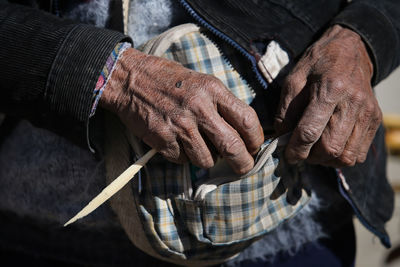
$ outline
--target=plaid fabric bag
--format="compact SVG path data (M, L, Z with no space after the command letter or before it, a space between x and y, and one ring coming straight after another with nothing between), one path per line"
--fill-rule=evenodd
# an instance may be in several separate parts
M300 190L297 203L289 203L286 189L276 192L282 181L277 172L279 162L278 151L282 140L275 139L265 141L255 160L255 166L250 172L242 176L236 175L224 160L218 160L215 166L208 170L199 169L189 164L179 165L170 163L157 154L145 167L143 171L111 199L111 204L127 234L136 246L152 256L171 262L184 265L210 265L223 262L235 256L252 243L274 229L297 213L309 201L309 196L304 190ZM141 47L144 52L179 62L186 67L202 73L212 74L218 78L240 99L249 104L255 96L254 92L221 54L217 47L193 24L186 24L171 29ZM145 148L135 137L125 131L123 126L115 119L110 117L107 121L106 166L108 183L110 182L129 166L135 158L143 155Z

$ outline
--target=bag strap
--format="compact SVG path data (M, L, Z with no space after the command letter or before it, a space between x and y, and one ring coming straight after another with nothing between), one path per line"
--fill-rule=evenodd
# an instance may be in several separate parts
M129 7L130 1L128 0L122 0L122 10L123 26L123 30L124 34L128 34L128 23L129 11Z

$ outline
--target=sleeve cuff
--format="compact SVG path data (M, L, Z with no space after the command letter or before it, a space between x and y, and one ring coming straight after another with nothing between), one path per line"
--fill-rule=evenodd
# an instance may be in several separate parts
M114 49L109 56L107 60L105 65L104 65L96 84L96 87L93 93L93 103L91 108L90 117L94 116L97 107L102 94L106 86L108 81L111 76L113 71L114 71L117 61L121 58L122 55L125 50L131 47L130 43L124 42L126 43L119 43Z
M73 28L65 39L52 65L46 86L45 97L50 106L50 110L60 115L64 115L80 122L86 122L89 117L93 100L93 92L103 67L107 59L117 44L121 42L132 42L129 38L118 32L101 29L86 25L78 25Z
M352 2L332 21L332 24L340 24L353 30L359 34L368 47L374 66L374 76L372 82L374 86L389 75L393 68L393 60L396 56L397 52L395 48L398 47L398 41L395 28L389 19L381 11L374 7L361 2Z

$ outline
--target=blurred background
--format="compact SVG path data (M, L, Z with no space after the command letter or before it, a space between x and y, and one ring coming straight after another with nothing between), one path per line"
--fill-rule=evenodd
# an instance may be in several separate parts
M355 219L356 232L357 236L357 254L356 267L392 267L396 266L400 267L400 67L390 76L375 88L377 98L384 115L384 121L387 128L386 140L391 153L388 159L388 177L395 191L396 196L394 213L392 218L387 225L387 229L391 238L392 246L390 250L385 249L380 243L381 242L369 232Z

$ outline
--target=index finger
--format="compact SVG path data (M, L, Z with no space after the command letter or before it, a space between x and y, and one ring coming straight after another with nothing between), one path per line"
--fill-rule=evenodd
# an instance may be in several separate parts
M296 127L285 150L285 156L289 163L294 164L302 160L306 160L309 155L310 151L314 144L318 141L327 125L334 111L336 104L331 102L324 101L323 99L314 98L314 99L310 101Z
M215 111L210 115L210 121L205 121L199 124L201 130L208 138L213 144L218 152L228 163L233 169L236 173L240 174L244 174L251 170L254 164L254 160L247 150L245 144L241 138L235 130Z
M229 91L224 87L219 94L217 98L217 104L219 113L224 119L227 122L239 133L246 145L247 150L251 154L257 153L260 147L264 141L264 137L263 130L257 115L253 108L248 105L239 99L235 96Z

